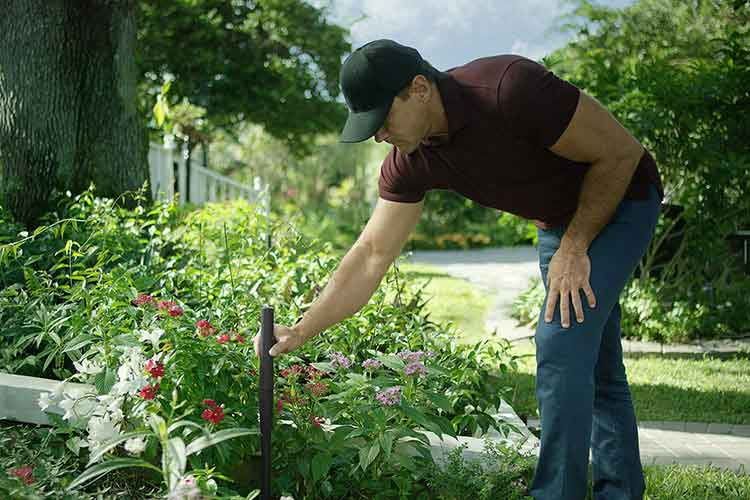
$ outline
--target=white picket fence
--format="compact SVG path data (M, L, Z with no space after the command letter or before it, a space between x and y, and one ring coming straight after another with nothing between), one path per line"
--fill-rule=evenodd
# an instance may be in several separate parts
M232 179L210 170L195 158L191 158L189 176L186 163L186 149L168 141L163 145L150 143L148 158L150 173L152 196L156 199L172 199L179 192L179 204L192 203L197 204L238 199L242 198L261 206L267 215L270 209L270 199L268 185L264 183L260 177L255 176L252 186L241 184ZM175 184L175 171L177 178Z

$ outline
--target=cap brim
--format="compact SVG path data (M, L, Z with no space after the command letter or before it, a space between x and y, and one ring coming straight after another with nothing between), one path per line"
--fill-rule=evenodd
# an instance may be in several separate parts
M368 111L358 112L350 112L340 137L340 142L347 143L353 143L365 141L376 134L385 121L390 109L391 103L389 102L381 106Z

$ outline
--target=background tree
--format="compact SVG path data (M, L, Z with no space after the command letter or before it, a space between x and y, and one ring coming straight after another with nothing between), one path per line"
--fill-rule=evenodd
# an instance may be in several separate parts
M101 195L114 196L140 187L147 176L145 128L136 108L136 68L134 64L136 2L132 0L30 0L26 1L0 0L0 35L0 152L2 156L2 170L0 174L0 202L21 222L30 226L47 210L49 197L53 190L81 192L93 181Z
M575 30L575 40L543 60L556 72L597 97L654 154L663 177L668 202L680 210L662 219L641 270L642 275L656 274L653 291L668 312L677 306L695 316L695 324L685 325L684 330L711 336L724 332L738 332L745 328L747 295L750 290L750 280L741 268L741 251L728 240L735 230L750 228L750 88L750 2L709 0L641 0L629 7L617 10L597 6L587 0L578 0L565 28ZM660 266L655 266L660 245L673 243Z
M345 106L336 100L339 94L339 74L342 58L351 48L345 28L328 23L325 9L319 9L302 0L257 0L252 2L219 0L142 0L138 36L137 64L143 77L140 88L141 104L144 110L150 109L166 75L173 79L170 94L176 100L186 98L193 104L207 110L206 119L212 126L233 134L234 126L244 121L262 125L268 133L286 142L298 156L308 151L318 133L338 131L346 116Z

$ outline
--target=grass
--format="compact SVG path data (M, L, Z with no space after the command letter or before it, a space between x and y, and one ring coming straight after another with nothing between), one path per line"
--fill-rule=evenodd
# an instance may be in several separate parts
M433 266L403 262L397 265L404 278L421 286L428 283L423 292L425 298L429 299L427 308L433 321L440 322L451 322L455 324L462 335L458 340L462 342L475 342L488 335L485 328L485 320L492 300L492 296L479 290L473 285L467 281L449 276Z
M707 356L701 359L675 359L655 355L635 358L625 357L624 361L638 420L718 422L732 424L750 424L750 364L745 357L726 359L711 358ZM537 407L534 391L536 363L533 343L514 343L513 353L520 356L518 373L510 375L509 381L514 388L515 399L509 402L519 414L537 415Z
M729 424L750 424L750 365L746 356L724 359L706 356L698 359L670 358L657 355L648 355L635 358L625 357L625 363L638 420L721 422ZM431 298L426 307L435 320L455 322L460 332L462 342L474 342L489 335L484 326L484 320L492 300L491 295L484 293L465 280L451 277L434 266L401 262L399 268L405 278L420 284L429 281L424 290L425 296ZM534 345L530 342L515 342L512 351L518 357L519 371L505 375L512 390L509 402L520 416L538 416L537 404L534 392L536 363Z

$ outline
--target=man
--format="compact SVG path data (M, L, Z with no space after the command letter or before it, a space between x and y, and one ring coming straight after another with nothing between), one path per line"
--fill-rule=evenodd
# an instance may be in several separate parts
M369 299L417 223L428 189L450 189L478 202L534 221L538 228L540 269L547 293L535 335L537 366L536 392L542 423L540 455L530 493L536 500L582 500L586 494L589 451L591 447L595 499L642 499L645 487L639 453L636 422L622 358L619 296L653 235L664 189L653 157L597 101L537 63L515 54L486 57L444 72L436 71L415 50L388 40L377 40L357 49L344 61L340 81L350 112L340 141L359 142L371 137L394 145L380 169L379 198L370 220L315 303L294 327L274 326L278 342L271 350L272 356L291 351L321 331L357 312Z

